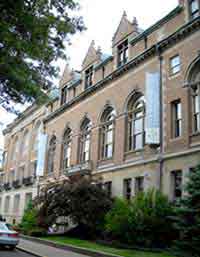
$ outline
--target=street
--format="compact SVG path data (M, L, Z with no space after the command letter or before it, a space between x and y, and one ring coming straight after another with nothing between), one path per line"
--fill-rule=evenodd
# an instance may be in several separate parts
M28 254L18 250L14 250L14 251L1 248L0 251L0 257L33 257L33 255Z

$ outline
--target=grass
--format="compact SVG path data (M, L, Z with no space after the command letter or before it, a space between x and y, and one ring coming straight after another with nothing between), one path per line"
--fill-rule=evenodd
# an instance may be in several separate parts
M64 236L48 236L44 238L41 239L48 240L58 243L71 245L84 248L103 252L117 255L127 257L171 257L173 256L169 254L164 252L159 253L155 253L142 251L125 249L121 249L112 247L106 246L90 241L77 239Z

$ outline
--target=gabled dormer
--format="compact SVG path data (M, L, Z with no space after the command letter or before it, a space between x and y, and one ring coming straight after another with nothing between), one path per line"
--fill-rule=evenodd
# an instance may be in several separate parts
M129 44L129 40L138 35L139 33L138 24L136 18L133 19L133 22L130 22L127 17L126 12L124 12L122 16L121 20L115 33L112 40L113 53L115 62L115 67L119 67L127 63L130 57Z
M85 89L89 88L90 87L94 84L94 66L101 61L101 53L100 49L95 49L95 43L93 40L90 45L86 55L83 61L82 66L82 75L84 82Z
M61 101L61 105L65 104L67 102L72 99L72 98L76 96L76 86L81 83L81 76L80 72L70 69L68 65L66 65L64 72L60 81L60 92L61 98L60 96Z

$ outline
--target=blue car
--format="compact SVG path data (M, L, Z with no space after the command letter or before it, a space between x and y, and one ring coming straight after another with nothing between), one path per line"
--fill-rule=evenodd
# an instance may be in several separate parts
M19 236L18 232L17 232L13 230L12 229L11 225L7 224L4 222L0 222L0 246L8 246L10 249L14 250L16 246L19 242Z

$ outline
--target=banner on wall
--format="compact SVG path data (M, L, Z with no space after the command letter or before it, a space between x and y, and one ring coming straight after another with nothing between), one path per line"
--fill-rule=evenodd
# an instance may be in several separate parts
M47 139L47 135L42 133L39 134L39 135L37 157L37 161L36 176L42 176L44 175L45 161L46 149Z
M159 72L151 73L146 72L146 83L145 87L146 91L146 143L149 144L160 144L160 77Z

